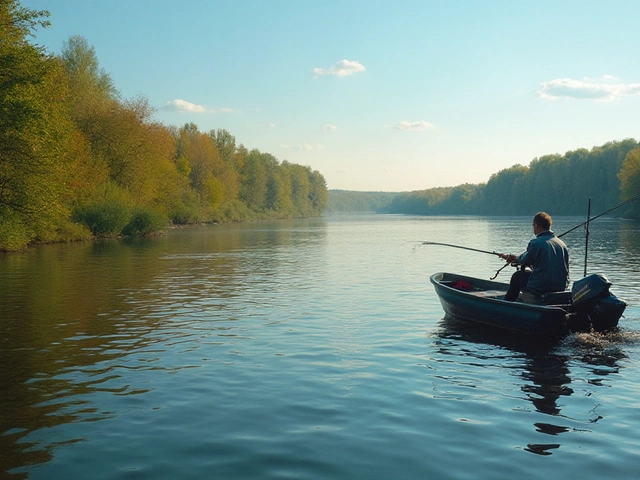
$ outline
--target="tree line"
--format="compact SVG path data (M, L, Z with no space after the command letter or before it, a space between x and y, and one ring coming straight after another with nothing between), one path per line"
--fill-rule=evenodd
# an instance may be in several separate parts
M541 211L551 212L555 215L578 215L585 214L589 197L594 208L600 211L613 207L623 200L640 194L640 144L633 139L607 143L589 150L585 148L567 152L563 155L553 154L534 159L528 166L518 164L493 174L485 184L465 184L453 187L437 188L401 194L394 198L385 210L391 213L409 213L425 215L452 214L495 215L526 215ZM629 210L617 212L631 216L637 215L637 205L633 203Z
M154 110L145 98L122 99L111 78L100 66L94 50L82 36L72 36L64 43L61 55L52 55L30 41L36 28L49 26L49 12L32 10L21 6L18 0L0 0L0 251L19 250L34 242L54 242L84 239L96 236L143 235L161 230L171 223L221 222L320 215L325 210L328 194L324 176L311 168L276 159L273 155L244 147L225 129L201 132L193 122L180 127L162 125L153 119Z
M336 211L349 211L364 211L375 205L378 213L394 213L424 215L531 215L541 210L550 212L554 215L585 215L589 198L595 211L603 211L640 194L640 143L633 139L627 139L622 141L610 142L590 150L582 149L567 152L563 155L555 154L536 158L527 166L517 164L493 174L485 184L464 184L452 187L441 187L396 194L391 198L376 193L329 191L329 205L333 205ZM640 200L612 214L640 219Z
M387 208L390 203L399 193L395 192L368 192L333 189L328 191L328 200L325 213L356 212L382 212Z

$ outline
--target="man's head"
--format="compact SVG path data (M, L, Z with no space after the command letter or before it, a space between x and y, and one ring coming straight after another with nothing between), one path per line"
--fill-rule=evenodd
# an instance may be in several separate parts
M552 225L552 221L551 216L544 212L538 212L533 218L534 231L537 233L545 231L550 230ZM537 231L535 230L537 226Z

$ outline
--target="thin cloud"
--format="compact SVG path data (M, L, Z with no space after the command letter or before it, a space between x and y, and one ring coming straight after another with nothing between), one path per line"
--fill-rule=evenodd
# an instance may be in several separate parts
M221 108L208 108L202 105L195 104L181 99L175 99L165 104L161 109L165 111L178 112L195 113L200 114L209 113L213 114L218 113L232 114L237 112L234 109L225 107Z
M619 98L627 96L636 96L640 95L640 83L630 84L623 83L618 79L609 75L596 79L586 78L582 80L575 80L568 78L561 78L541 83L539 88L536 92L541 99L587 99L607 101L612 101Z
M162 107L163 110L178 112L201 113L206 113L207 110L204 106L195 104L181 99L176 99L169 102Z
M324 148L323 146L319 144L303 143L302 144L296 145L280 144L280 147L289 150L307 151L314 150L320 150Z
M363 72L367 69L363 65L356 61L350 61L346 59L343 59L332 66L328 68L314 68L313 71L315 75L320 76L330 75L339 76L349 76L359 72Z
M300 150L318 150L323 149L323 146L318 144L304 143L295 147L295 149Z
M394 127L399 130L412 131L422 131L434 128L434 124L423 120L419 121L411 122L407 121L403 121Z
M332 124L326 124L322 126L322 129L326 131L334 131L338 130L338 127Z

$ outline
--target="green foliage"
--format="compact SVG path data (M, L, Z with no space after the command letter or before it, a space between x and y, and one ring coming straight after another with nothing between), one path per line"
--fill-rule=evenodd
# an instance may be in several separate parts
M251 210L242 202L238 200L235 200L231 202L225 203L224 206L217 210L211 221L222 223L229 222L234 222L246 220L255 220L257 217L256 213Z
M118 236L123 230L130 220L131 214L129 209L126 205L105 200L101 202L85 206L76 210L74 215L74 219L85 224L91 231L93 235L100 237Z
M386 212L391 202L398 194L397 192L367 192L340 190L329 190L326 201L326 211L330 213L339 212Z
M285 175L280 172L273 172L269 177L267 184L266 205L268 209L274 212L279 212L283 215L290 216L293 212L293 203L291 197L291 186L290 179Z
M76 119L91 117L91 112L97 103L117 97L117 92L110 76L100 67L95 50L83 36L74 35L64 42L61 57L69 79L69 85L75 100L73 106Z
M122 235L133 236L146 236L160 231L166 228L169 222L169 221L165 214L156 210L146 209L137 209L132 214L129 222L122 231Z
M194 191L185 191L181 197L173 199L169 208L169 218L174 224L183 225L192 224L198 222L201 218L201 210L199 198Z
M124 190L112 184L108 184L103 187L101 192L96 199L84 205L77 207L73 213L73 221L81 223L87 226L94 236L103 237L115 236L120 235L130 221L132 217L131 199Z
M515 214L518 207L518 201L523 195L523 190L524 179L530 168L519 165L515 165L491 176L484 189L484 202L492 204L495 209L495 214L503 215Z
M74 241L81 240L87 240L92 237L92 233L86 225L71 221L71 218L63 218L56 224L54 228L49 229L45 234L38 235L38 242L48 243Z
M325 211L328 200L328 192L325 179L323 175L319 172L306 169L309 176L310 186L311 187L309 196L311 203L311 207L312 215L318 215Z
M221 204L224 197L224 187L221 181L214 176L210 174L203 183L201 189L201 193L203 197L203 201L211 210L215 210Z
M77 158L81 158L75 126L69 119L67 107L67 88L63 69L58 61L44 54L41 48L30 44L25 40L35 26L48 26L48 21L41 19L49 14L45 11L35 11L23 8L13 1L1 1L0 6L0 107L0 206L0 220L11 227L11 241L5 240L5 245L18 245L24 243L25 235L29 236L26 243L56 236L55 226L59 219L68 217L70 199L69 186L73 181Z
M320 215L328 199L323 176L307 167L278 162L272 155L254 150L250 152L224 129L202 134L192 122L180 128L167 127L152 120L153 109L144 97L127 100L120 97L109 74L101 68L94 48L82 36L72 36L64 44L59 58L46 54L43 48L30 44L27 40L35 28L48 26L48 12L22 8L16 0L0 0L0 226L0 250L22 249L30 243L83 239L89 236L145 235L166 227L167 218L179 224L214 221L237 221L261 218Z
M267 184L269 177L265 160L257 149L253 149L246 157L241 172L241 183L239 197L250 209L256 212L263 212L266 208L266 203L268 188Z
M0 0L0 27L2 30L2 36L13 41L23 42L26 36L33 36L33 31L38 27L47 28L51 25L49 20L45 20L50 16L50 12L46 10L34 10L20 6L18 0Z
M16 212L0 207L0 251L20 251L25 249L32 238L32 232Z
M592 199L592 208L603 211L616 205L620 198L622 177L618 178L623 162L628 153L640 145L633 138L618 142L611 142L591 150L581 149L568 152L564 155L548 155L532 161L529 166L515 165L492 175L486 184L439 188L400 194L392 200L389 210L393 213L409 213L427 215L450 214L508 215L530 215L542 210L558 215L584 215L588 199Z
M640 146L630 151L625 158L619 176L621 182L622 200L628 200L640 195ZM626 216L633 218L640 219L640 201L636 201L626 212Z

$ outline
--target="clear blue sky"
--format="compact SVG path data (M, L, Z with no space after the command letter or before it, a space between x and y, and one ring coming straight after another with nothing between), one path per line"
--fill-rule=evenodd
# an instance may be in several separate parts
M537 156L596 146L630 137L640 140L640 27L640 0L519 1L230 0L21 0L24 7L50 10L52 27L38 32L35 42L58 54L70 35L82 35L95 49L101 65L125 99L142 94L157 108L156 119L170 126L195 122L203 132L223 127L248 148L270 153L279 159L310 166L324 175L329 188L372 191L404 191L487 181L491 174L517 163L528 165Z

